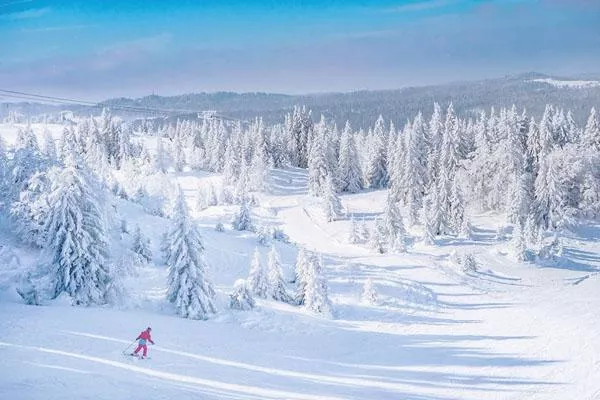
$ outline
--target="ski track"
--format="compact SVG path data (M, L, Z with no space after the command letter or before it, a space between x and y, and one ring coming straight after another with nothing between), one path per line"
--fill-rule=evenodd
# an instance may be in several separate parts
M427 247L417 242L406 254L376 255L364 246L347 245L339 233L348 231L349 221L319 222L316 202L307 200L304 171L293 169L275 172L279 187L259 199L275 213L274 218L294 243L323 254L337 317L331 320L289 306L260 300L257 311L236 313L225 309L226 293L219 293L221 313L205 323L174 318L168 306L162 305L164 271L159 264L129 281L132 292L144 302L119 308L25 307L16 300L0 303L0 399L59 399L72 397L116 400L133 398L180 399L412 399L416 400L493 399L599 399L600 327L596 313L600 306L598 272L515 263L499 252L506 243L476 241ZM252 234L232 232L216 233L211 227L230 213L230 208L198 214L217 288L228 291L235 279L245 276L256 241ZM119 353L146 324L153 324L155 340L163 344L150 347L151 360L124 360ZM341 196L345 208L368 216L382 209L385 191ZM463 273L449 265L449 254L456 249L473 252L483 268L475 273ZM600 244L575 238L566 245L591 254L589 264L598 269ZM364 305L358 297L365 279L372 278L380 297L380 305ZM212 176L187 176L179 180L187 196L192 197L198 184ZM295 256L295 247L275 242L289 275ZM494 229L494 225L486 215L474 218L476 226ZM151 220L140 212L134 218ZM155 219L152 226L159 226L161 220Z

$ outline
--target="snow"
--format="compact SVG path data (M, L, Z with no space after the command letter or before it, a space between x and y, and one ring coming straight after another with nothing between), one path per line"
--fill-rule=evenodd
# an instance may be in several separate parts
M541 78L532 80L534 82L545 83L558 88L569 88L580 89L600 87L600 81L586 80L561 80L550 78Z
M215 287L218 313L205 322L178 318L165 300L168 269L160 262L160 240L170 221L145 213L140 206L120 199L117 204L119 216L126 219L132 229L137 224L150 239L155 261L124 279L132 300L118 307L71 307L59 299L45 306L25 306L13 292L10 279L15 271L14 255L22 266L35 264L34 253L13 243L9 232L0 231L2 261L0 265L0 399L120 399L141 398L164 399L407 399L422 400L479 399L598 399L600 395L597 373L600 362L600 323L599 318L600 226L588 225L563 238L565 257L554 264L540 265L513 261L508 240L496 239L496 231L503 218L494 214L473 215L473 239L436 239L437 247L416 242L403 254L378 254L367 245L348 244L349 218L326 223L320 201L309 197L305 169L271 170L269 193L258 196L260 206L251 208L253 223L279 226L290 238L290 243L271 241L280 255L284 279L290 281L299 245L322 257L334 316L330 318L290 304L257 298L254 310L241 311L228 309L229 294L238 279L246 277L257 242L256 233L232 230L228 223L238 206L214 206L202 211L195 209L198 187L221 179L217 174L183 172L167 176L180 185L198 225L205 246L210 278ZM387 189L340 195L344 209L373 229L386 204ZM139 360L121 354L145 326L152 326L156 346L149 347L150 360ZM469 253L478 261L479 269L466 271L455 262L456 256ZM377 304L362 301L362 291L368 279L377 290ZM16 128L1 125L0 132L6 141L15 140ZM409 228L407 237L422 237L422 229ZM258 246L263 261L271 248ZM226 225L223 233L213 229L219 221ZM51 131L59 136L62 128L54 126Z

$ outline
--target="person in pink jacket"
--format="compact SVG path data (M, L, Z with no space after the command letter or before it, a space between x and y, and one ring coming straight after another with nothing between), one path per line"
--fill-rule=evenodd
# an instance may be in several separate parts
M154 345L155 343L152 341L151 336L151 329L149 326L146 330L142 331L138 337L137 336L136 340L139 340L138 346L135 351L131 354L132 356L137 355L137 353L141 350L143 350L143 354L142 358L145 358L147 355L147 342L148 342Z

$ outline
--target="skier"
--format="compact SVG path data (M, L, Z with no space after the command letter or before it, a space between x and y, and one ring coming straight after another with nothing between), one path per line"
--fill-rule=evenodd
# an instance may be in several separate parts
M140 358L146 358L147 356L147 344L145 343L149 342L153 345L156 344L152 341L151 336L151 327L149 327L144 331L142 331L138 337L137 336L136 340L139 340L138 346L135 351L130 355L135 356L137 356L137 353L141 350L143 350L143 356Z

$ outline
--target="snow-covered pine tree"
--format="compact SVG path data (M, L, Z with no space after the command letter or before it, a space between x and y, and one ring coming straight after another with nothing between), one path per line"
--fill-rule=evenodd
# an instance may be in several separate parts
M313 134L314 126L311 117L311 112L304 107L295 106L292 114L288 114L286 117L286 127L287 135L290 139L288 143L288 151L293 166L301 168L307 168L310 149L309 141Z
M441 146L441 167L446 173L449 181L451 181L454 177L460 161L462 157L460 146L459 133L459 122L454 110L453 103L450 103L447 110L445 123L444 124L442 141Z
M270 289L269 284L269 279L268 272L264 265L261 261L261 255L257 247L254 252L249 272L249 275L247 280L249 289L253 294L261 298L266 298L269 294Z
M152 252L150 248L150 240L143 235L139 226L140 225L136 225L134 234L133 239L132 251L139 256L140 259L147 263L152 262Z
M558 166L553 157L546 156L542 159L538 174L535 183L535 199L533 205L534 219L537 226L543 229L547 229L551 227L556 227L561 218L560 214L563 190L557 169Z
M582 142L584 148L589 149L593 149L596 151L600 151L600 121L597 115L595 108L592 108L589 115L583 135Z
M238 279L234 284L233 291L230 295L229 308L237 310L245 311L253 309L255 306L255 302L252 293L249 289L246 280Z
M368 164L366 172L366 180L369 188L383 188L387 187L389 180L389 174L387 168L388 164L387 159L387 152L385 148L386 143L384 129L384 121L382 116L380 115L376 122L373 130L372 139L373 141L368 160Z
M388 195L384 212L384 217L383 221L385 226L385 230L387 243L387 248L399 251L405 251L404 241L405 243L406 232L401 213L397 203L393 199L392 197Z
M213 139L211 142L212 146L210 150L210 167L212 171L217 172L221 172L223 171L226 142L229 136L228 132L222 120L216 126L212 126Z
M461 263L463 272L468 273L473 273L478 271L479 267L479 263L478 263L476 258L475 257L472 253L467 253L462 257L462 261Z
M515 260L521 262L526 260L526 242L524 233L520 222L518 222L514 225L511 243L512 251L512 255Z
M49 130L45 129L43 135L43 141L42 152L48 159L52 163L57 162L58 158L56 144Z
M171 226L167 236L169 247L167 262L169 269L167 299L170 303L174 304L179 315L185 318L194 319L207 319L209 315L217 312L214 303L215 292L211 283L208 278L208 265L204 258L204 244L196 226L189 214L182 191L179 187L174 207Z
M425 205L423 213L425 221L424 231L424 235L423 240L426 245L434 245L436 236L439 234L440 217L439 214L439 204L437 198L437 191L432 191L426 196L425 201Z
M354 137L349 121L347 121L340 142L339 169L339 174L340 190L343 192L355 193L363 189L364 185L363 178L363 174L361 168L359 155L358 154Z
M169 163L168 156L164 147L164 144L162 136L158 136L156 140L157 141L155 153L154 158L154 169L159 172L166 173L168 169Z
M328 222L336 221L342 217L342 206L340 198L336 191L334 183L331 176L329 174L325 179L324 185L323 200L323 206L325 217Z
M350 226L350 230L348 236L348 242L351 244L357 244L361 242L362 240L359 230L358 224L354 218L354 216L351 217Z
M427 166L427 179L428 187L432 188L437 180L440 161L443 126L443 118L441 109L438 103L434 103L434 109L430 121L426 130Z
M278 253L274 246L272 246L268 254L267 271L269 292L268 297L275 300L290 303L293 301L292 297L288 294L285 283L283 278L280 258Z
M325 188L325 179L332 174L329 170L329 165L327 157L326 138L328 131L327 124L324 117L322 116L321 121L316 125L314 137L311 141L310 151L308 159L308 188L311 195L319 197L323 196Z
M36 172L45 170L47 167L47 161L41 154L36 137L30 125L23 129L19 129L18 138L17 142L12 153L12 157L4 159L7 165L6 177L9 183L7 187L8 191L7 195L10 201L16 200L19 196L22 190L26 189L27 183Z
M255 147L253 152L250 170L251 170L250 179L251 189L261 192L266 190L268 186L269 175L269 171L271 163L270 157L267 150L267 145L264 136L264 129L260 128L256 134L256 140ZM259 125L262 128L262 120L261 118Z
M381 254L385 253L387 250L387 239L385 223L378 217L375 221L375 228L371 236L370 243L371 247L377 252Z
M552 121L553 117L554 109L551 105L547 104L543 115L538 125L539 129L539 145L538 145L540 153L539 154L541 160L550 154L554 148L555 144L554 139L554 127Z
M241 201L239 209L234 216L232 222L232 229L239 231L254 231L254 226L252 222L250 205L248 198L244 197Z
M514 188L510 196L510 206L508 212L508 218L509 222L517 224L518 223L523 226L527 217L530 213L531 205L533 200L532 196L535 190L531 173L527 172L523 172L518 179L518 183L511 185Z
M176 134L173 140L171 148L173 163L176 172L181 172L186 164L183 139L180 134Z
M56 297L64 293L68 294L75 305L106 304L114 279L107 263L107 242L105 220L102 210L105 205L100 203L103 198L97 194L102 191L101 186L95 181L90 173L80 167L81 163L75 161L75 157L72 153L66 155L64 168L54 167L49 171L51 185L48 200L49 207L44 226L48 240L46 247L51 256L51 277L53 281L52 297Z
M463 220L462 224L458 233L458 237L462 239L472 239L473 237L473 231L472 226L468 219L465 217Z
M244 158L242 157L240 169L240 173L235 186L233 196L235 201L240 203L240 204L248 198L249 182L249 170Z
M450 193L450 197L448 214L448 219L454 233L457 234L459 233L464 222L465 217L464 204L462 193L458 184L458 179L454 178L452 182Z
M286 136L286 132L282 124L276 124L271 128L270 133L270 140L273 163L273 168L284 168L290 164L289 156L286 150L286 142L288 139Z
M532 117L530 121L529 128L527 135L527 156L528 164L530 167L530 171L534 175L534 179L537 175L537 167L539 164L541 150L540 135L538 125L533 117Z
M48 195L51 183L47 173L35 173L29 180L25 188L20 194L18 200L12 203L10 212L14 223L13 227L20 238L24 242L35 246L42 247L47 243L46 232L44 228L44 224L49 210ZM3 157L0 157L0 163L3 163ZM0 172L3 172L1 166Z
M361 296L362 301L368 304L375 305L378 303L378 295L371 278L365 280Z
M298 251L296 260L295 265L295 279L294 281L296 285L295 303L299 305L303 305L305 301L305 293L307 281L307 272L309 260L312 255L308 254L304 248L300 248Z
M308 267L306 271L306 284L304 294L304 307L313 312L331 315L333 312L333 308L328 296L328 284L323 272L323 263L321 258L315 255L311 255L308 261Z
M229 138L226 144L226 148L224 156L223 180L226 185L234 185L236 184L240 174L240 167L239 150L236 148L234 138Z
M214 184L210 181L204 188L204 193L205 201L206 205L210 207L218 205L218 201L216 192Z
M425 192L427 176L426 161L426 153L423 122L421 113L419 113L410 128L406 130L405 143L405 151L404 162L401 169L401 175L399 182L401 187L400 191L407 206L408 204L410 225L414 225L418 223L418 216L423 204L423 199Z
M365 218L362 218L359 224L358 230L361 241L367 242L371 239L371 234L366 222Z

